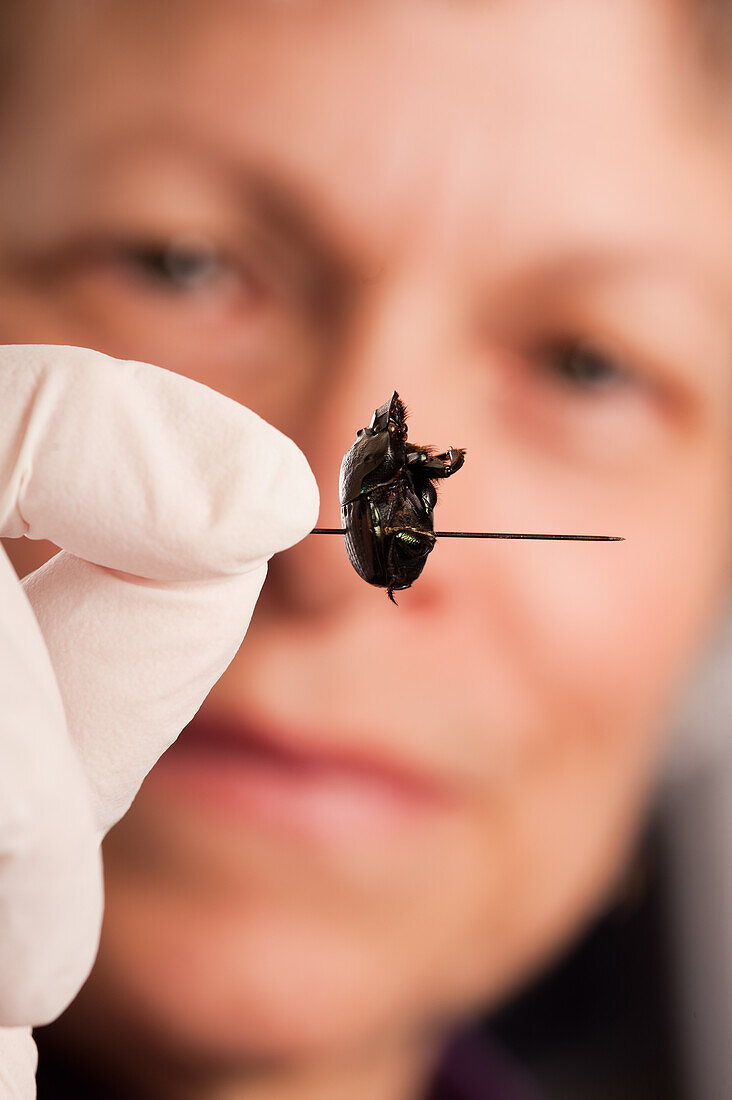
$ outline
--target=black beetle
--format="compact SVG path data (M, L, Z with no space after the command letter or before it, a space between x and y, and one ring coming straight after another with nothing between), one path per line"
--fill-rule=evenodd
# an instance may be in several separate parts
M364 580L373 585L386 588L389 598L395 603L393 591L408 588L418 578L435 543L433 512L438 497L432 481L451 476L463 466L465 450L452 448L441 454L434 454L431 448L407 443L406 408L395 390L387 402L375 410L370 425L358 431L356 440L344 456L341 467L339 489L342 523L347 553L353 567Z

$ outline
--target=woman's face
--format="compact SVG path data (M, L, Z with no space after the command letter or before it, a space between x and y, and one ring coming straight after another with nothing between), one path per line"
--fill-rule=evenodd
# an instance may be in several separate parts
M468 448L465 469L444 488L439 527L625 535L624 544L441 542L397 609L352 571L340 540L312 537L275 560L245 645L181 742L155 769L130 813L107 841L108 919L98 968L85 996L96 1018L142 1028L180 1047L222 1057L316 1051L455 1016L503 992L559 946L607 891L634 829L656 760L661 722L678 679L702 639L726 581L730 482L730 156L680 13L648 0L514 0L510 3L181 2L46 6L8 98L0 173L0 338L5 342L68 342L157 363L200 380L257 410L303 446L322 488L321 524L338 525L338 464L359 429L395 387L412 409L411 439Z

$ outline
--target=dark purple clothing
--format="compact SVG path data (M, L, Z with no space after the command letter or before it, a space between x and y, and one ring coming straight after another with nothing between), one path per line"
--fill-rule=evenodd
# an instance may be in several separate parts
M436 1079L425 1100L540 1100L539 1095L522 1074L483 1034L467 1033L458 1037L450 1046L442 1062Z
M539 1100L538 1094L531 1088L522 1075L484 1035L468 1033L453 1041L441 1063L437 1076L424 1100ZM124 1087L109 1081L93 1080L85 1074L82 1067L54 1056L58 1052L46 1049L42 1031L38 1036L40 1052L38 1080L38 1100L140 1100L139 1096L133 1097Z

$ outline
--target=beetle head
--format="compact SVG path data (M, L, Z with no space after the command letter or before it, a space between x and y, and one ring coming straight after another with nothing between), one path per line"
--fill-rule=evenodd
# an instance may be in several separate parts
M405 442L407 435L407 429L406 425L407 411L397 392L393 391L390 400L375 410L368 430L375 434L386 431L394 438Z

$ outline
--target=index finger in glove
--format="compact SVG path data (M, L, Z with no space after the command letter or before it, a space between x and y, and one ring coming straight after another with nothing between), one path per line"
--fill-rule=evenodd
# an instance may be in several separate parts
M150 579L186 580L241 573L301 539L317 519L318 490L304 458L293 442L251 411L196 382L148 364L117 360L85 348L33 346L0 346L0 408L4 409L0 438L0 535L48 539L87 561Z
M24 583L48 647L63 700L69 730L79 750L92 790L92 803L99 828L105 830L125 811L145 774L195 712L240 645L265 576L267 557L299 540L312 527L317 515L317 488L306 461L293 443L251 412L198 383L149 365L119 361L81 348L0 348L0 396L5 418L0 441L0 531L51 540L66 549Z

